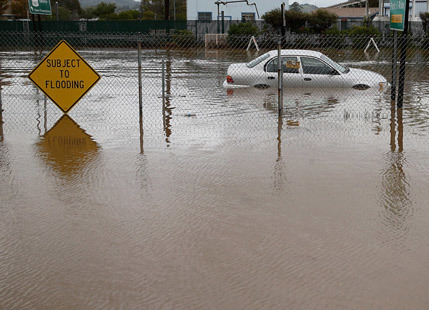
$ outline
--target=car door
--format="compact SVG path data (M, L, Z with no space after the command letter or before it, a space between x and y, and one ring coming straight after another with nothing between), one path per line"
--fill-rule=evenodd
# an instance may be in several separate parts
M297 56L281 56L281 62L283 70L283 85L286 87L297 88L302 86L303 81L302 76L300 72L300 64ZM267 62L265 67L267 84L273 87L278 87L278 57L275 57Z
M326 88L337 88L344 87L344 83L342 75L336 70L324 62L317 58L311 57L301 56L300 59L302 70L303 83L303 87Z

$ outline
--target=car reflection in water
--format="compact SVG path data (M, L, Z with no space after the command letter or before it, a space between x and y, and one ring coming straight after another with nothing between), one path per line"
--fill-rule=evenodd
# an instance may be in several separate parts
M297 117L313 118L330 112L337 107L339 103L344 103L344 110L350 108L357 107L361 110L367 107L371 110L371 104L376 99L380 98L381 94L376 90L369 89L365 91L365 102L362 101L362 90L339 88L328 88L324 89L318 88L292 88L284 89L283 102L285 113L295 113ZM262 108L277 113L278 111L278 92L275 88L261 89L253 87L243 87L239 88L227 88L226 92L229 104L245 109L251 107L258 109Z
M90 162L94 161L98 153L99 147L95 141L75 122L65 113L60 119L37 143L37 147L40 157L44 159L47 165L50 166L62 176L73 176L80 173Z

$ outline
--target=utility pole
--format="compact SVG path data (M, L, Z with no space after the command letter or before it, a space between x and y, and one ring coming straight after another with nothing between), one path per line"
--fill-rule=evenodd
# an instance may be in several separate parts
M170 0L165 0L165 18L163 19L167 20L170 20Z

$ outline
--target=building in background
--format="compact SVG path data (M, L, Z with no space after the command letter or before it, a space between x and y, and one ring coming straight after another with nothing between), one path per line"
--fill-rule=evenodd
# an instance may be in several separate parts
M372 8L368 8L368 11L373 11L363 14L368 16L375 21L390 21L390 0L379 0L378 11L377 16L372 16L376 9ZM410 0L409 19L411 21L420 21L419 17L420 13L429 12L428 0ZM351 0L344 2L328 7L330 8L343 9L353 12L353 8L366 8L367 0ZM343 13L339 10L339 16L346 15L350 13Z
M284 3L287 11L289 8L288 0L244 0L241 2L231 2L236 0L229 1L225 0L220 1L214 0L187 0L187 20L205 21L209 22L217 20L221 18L221 12L223 11L225 20L255 21L260 20L265 13L274 9L280 8L282 3Z
M7 4L7 7L5 11L1 13L0 14L0 20L13 20L14 18L14 14L12 14L11 3L12 5L12 0L8 0L6 6Z
M420 16L419 18L420 13L429 12L429 9L428 4L426 0L410 0L409 20L412 21L420 21ZM390 17L390 1L388 0L382 1L384 0L380 0L379 5L381 13L378 18L374 19L377 20L388 20Z
M338 30L345 30L355 26L361 26L366 16L372 21L379 13L379 8L368 8L368 10L364 7L360 7L352 6L342 7L333 6L326 8L322 9L338 16L337 27Z

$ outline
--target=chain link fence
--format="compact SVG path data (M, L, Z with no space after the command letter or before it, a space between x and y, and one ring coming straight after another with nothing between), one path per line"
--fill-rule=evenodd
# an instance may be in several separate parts
M0 97L2 108L2 137L8 133L35 133L42 135L56 123L63 113L26 77L59 41L65 40L100 74L101 80L68 114L97 141L103 141L103 145L117 145L139 142L142 132L149 143L178 141L228 135L244 140L250 133L257 134L264 130L274 130L279 124L278 109L283 105L282 126L292 128L303 126L319 135L306 139L318 139L325 134L331 135L339 131L364 134L370 126L372 132L390 130L392 67L396 63L398 78L400 53L404 43L407 50L404 85L404 122L419 134L427 126L429 98L429 40L426 36L399 38L397 62L392 61L394 35L384 35L376 37L360 36L288 35L280 40L282 49L286 50L280 67L277 60L278 36L263 35L254 39L248 36L208 35L202 37L185 30L172 35L143 35L139 33L117 33L3 32L0 41ZM278 68L283 71L283 99L279 106L278 85ZM139 54L141 63L142 92L139 100ZM139 105L142 105L142 123L139 117ZM137 51L140 42L141 54Z

